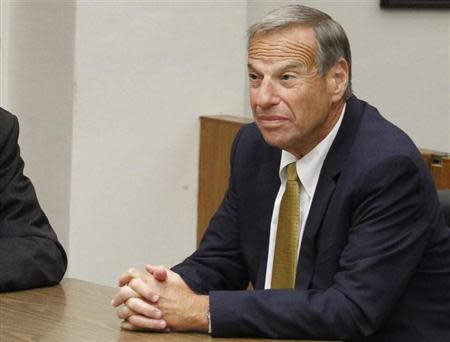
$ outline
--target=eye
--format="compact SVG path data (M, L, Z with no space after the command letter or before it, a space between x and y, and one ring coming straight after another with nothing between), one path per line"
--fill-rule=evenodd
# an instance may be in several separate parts
M250 87L255 88L259 87L259 86L261 82L262 77L256 73L254 72L249 72L248 76L249 78L249 83Z
M291 80L295 78L295 75L291 74L283 74L281 78L283 81L287 81Z
M250 80L256 80L258 79L258 75L254 73L249 73L249 75L248 75Z

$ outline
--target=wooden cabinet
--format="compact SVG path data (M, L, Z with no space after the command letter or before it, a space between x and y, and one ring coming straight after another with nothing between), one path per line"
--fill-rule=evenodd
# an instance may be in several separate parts
M447 153L426 149L421 149L421 153L432 174L437 189L450 189L450 155Z
M244 125L252 121L250 118L222 115L218 116L202 116L200 119L200 149L199 172L198 209L197 234L197 246L204 233L212 216L218 208L222 200L228 185L230 166L229 162L232 143L237 132Z

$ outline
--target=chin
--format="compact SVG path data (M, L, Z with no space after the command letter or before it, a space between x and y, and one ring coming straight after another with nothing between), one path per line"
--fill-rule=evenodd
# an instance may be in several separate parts
M284 149L286 144L283 138L278 135L280 134L275 134L272 132L267 132L263 130L260 130L264 139L266 143L274 147L276 147L280 149Z

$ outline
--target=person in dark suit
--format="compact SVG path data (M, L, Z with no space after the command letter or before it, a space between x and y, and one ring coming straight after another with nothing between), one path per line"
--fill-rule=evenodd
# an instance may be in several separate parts
M23 173L24 163L20 156L20 151L18 143L19 127L17 118L0 107L0 291L14 291L57 284L62 278L65 272L67 264L66 253L58 240L38 202L33 185Z
M169 270L162 266L146 266L146 272L132 268L119 278L120 290L113 300L124 329L175 330L207 331L218 337L253 336L271 338L333 339L349 341L445 341L450 335L450 229L446 226L432 179L417 149L407 135L382 117L377 109L352 95L350 47L342 27L323 12L303 6L291 5L275 11L250 28L248 55L250 98L255 123L243 127L236 137L232 149L229 188L197 251L181 263ZM246 290L249 282L254 290Z

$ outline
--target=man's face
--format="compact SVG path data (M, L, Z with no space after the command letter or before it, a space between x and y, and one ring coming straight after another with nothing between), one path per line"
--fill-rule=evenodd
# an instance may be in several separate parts
M316 61L315 35L312 28L301 26L297 26L279 31L256 36L250 44L248 53L250 93L250 101L255 121L267 143L290 152L299 158L314 148L331 130L338 119L342 105L342 96L336 96L336 85L334 77L335 73L333 68L322 77L319 76Z

